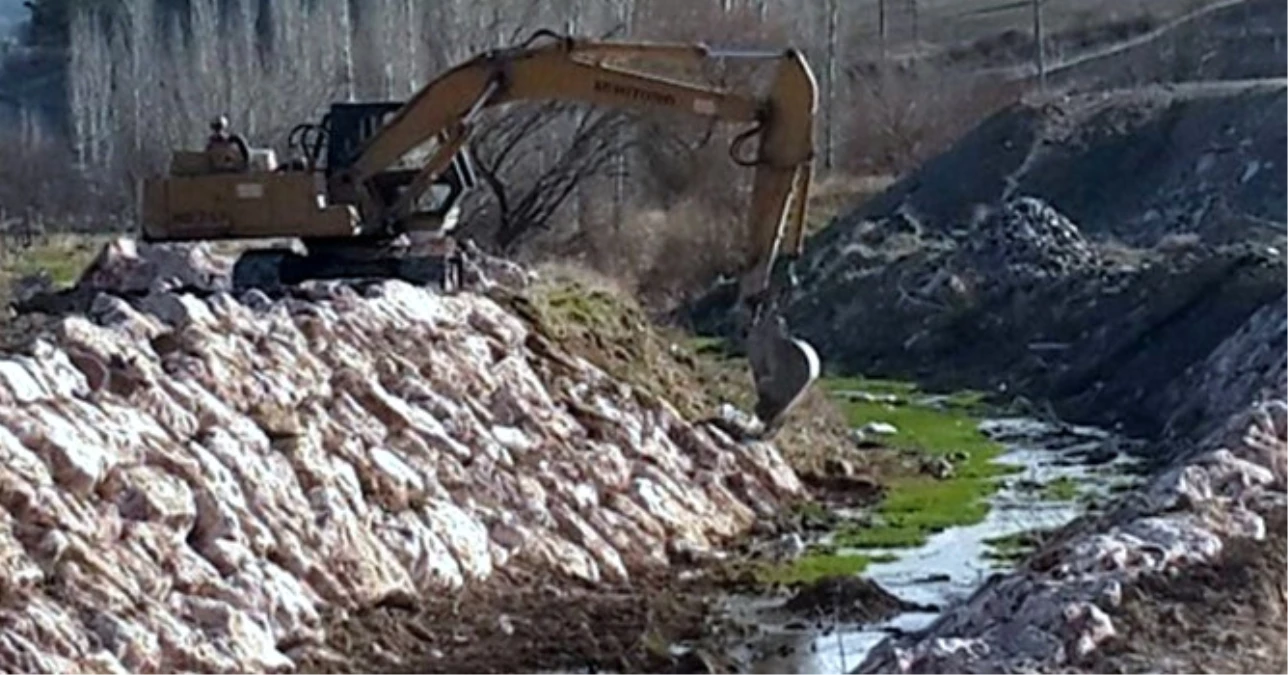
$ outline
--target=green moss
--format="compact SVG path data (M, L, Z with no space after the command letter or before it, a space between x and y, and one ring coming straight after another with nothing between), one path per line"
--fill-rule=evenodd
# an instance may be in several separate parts
M703 336L689 337L687 341L689 349L697 354L721 357L727 356L728 351L726 342L723 338Z
M1044 499L1055 501L1072 501L1076 499L1080 491L1077 482L1072 478L1068 476L1062 476L1047 483L1043 488L1042 494Z
M765 565L756 570L755 575L759 583L791 585L801 583L810 583L825 577L861 574L872 562L891 562L896 558L891 555L871 555L824 552L811 552L791 562L777 565Z
M830 393L846 391L862 391L877 394L893 394L905 396L911 395L917 391L916 384L893 380L865 378L861 377L830 377L820 378L819 386Z
M924 540L924 535L919 528L912 526L903 527L889 524L876 526L845 528L835 534L834 541L838 546L852 548L903 548L916 546Z
M897 428L897 433L882 439L892 447L917 450L931 454L946 455L959 451L964 451L973 457L977 455L990 455L990 459L1000 453L1000 446L987 438L977 430L978 420L962 411L950 409L942 410L920 405L894 405L861 401L847 401L844 406L849 423L856 428L871 422L886 422Z
M964 412L981 413L988 396L985 392L974 390L963 390L945 394L941 393L923 391L914 383L895 380L857 376L858 377L825 377L820 380L820 386L829 393L860 391L876 395L895 395L905 402L921 397L937 396L941 398L939 405L951 409L958 409Z
M960 392L947 397L950 403L942 407L918 404L914 400L902 405L846 400L840 402L852 427L859 427L870 422L885 422L895 426L897 433L878 439L891 448L914 451L936 457L948 457L953 463L952 478L940 480L913 470L882 476L888 494L875 511L878 523L869 527L845 529L836 535L837 546L857 548L899 548L922 545L930 535L952 527L979 523L989 512L987 497L997 490L996 477L1022 468L996 463L1004 448L980 432L973 408L982 405L983 394L976 392ZM909 383L859 378L834 378L824 382L822 387L831 392L853 390L904 395L916 392L916 387Z

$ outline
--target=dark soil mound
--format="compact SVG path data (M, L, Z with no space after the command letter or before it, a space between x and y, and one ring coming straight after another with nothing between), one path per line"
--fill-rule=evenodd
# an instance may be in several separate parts
M856 576L839 576L824 578L800 589L783 607L787 611L813 619L825 619L849 622L869 623L885 620L902 612L917 610L918 606L904 601L885 590L872 581Z
M1132 433L1155 436L1168 424L1178 400L1165 392L1266 305L1282 301L1285 292L1284 223L1288 216L1282 149L1287 141L1284 85L1225 85L1076 97L1053 105L1019 105L987 121L941 156L813 238L797 269L802 284L786 308L792 330L815 345L829 371L917 379L925 386L949 389L969 387L1048 400L1071 421L1123 426ZM699 331L725 333L732 288L721 287L697 303L689 313ZM1268 332L1260 339L1281 352L1287 347L1284 333Z
M1057 101L1018 104L988 119L950 149L857 210L839 220L809 243L809 266L830 262L863 222L903 217L929 230L948 231L968 226L978 209L1023 195L1040 198L1068 217L1088 236L1111 235L1133 245L1152 245L1165 235L1192 231L1213 242L1238 241L1273 230L1281 233L1288 214L1283 149L1288 141L1285 88L1282 83L1212 83L1078 95Z

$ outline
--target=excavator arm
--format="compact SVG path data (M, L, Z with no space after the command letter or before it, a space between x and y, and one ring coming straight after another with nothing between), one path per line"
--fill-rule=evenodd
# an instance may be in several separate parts
M739 282L739 308L760 401L755 412L771 433L819 373L818 357L810 346L787 335L785 324L773 309L784 275L775 273L800 254L803 244L806 198L812 181L813 128L818 85L799 51L751 52L718 51L699 45L594 41L573 39L543 31L516 47L486 52L451 69L421 89L362 146L349 168L335 177L331 192L357 204L363 220L396 230L416 227L402 223L413 203L467 142L479 114L486 108L523 101L558 100L629 109L662 110L752 126L737 137L730 150L733 161L755 169L748 213L751 259ZM604 64L607 58L652 59L678 66L700 66L719 59L753 59L778 63L768 94L756 97L699 86ZM437 139L437 149L405 191L390 203L382 203L369 182L412 150ZM756 155L749 158L739 155L745 143L758 135ZM539 47L532 44L542 37L554 39Z

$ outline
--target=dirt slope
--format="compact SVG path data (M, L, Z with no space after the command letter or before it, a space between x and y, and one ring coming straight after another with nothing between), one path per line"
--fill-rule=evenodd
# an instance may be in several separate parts
M1279 78L1288 75L1286 28L1288 16L1285 4L1276 0L1238 0L1221 3L1167 23L1148 33L1118 44L1098 48L1055 64L1048 73L1048 84L1056 87L1071 86L1086 90L1129 87L1162 82L1201 82Z
M338 636L327 631L338 612L409 603L488 579L518 575L626 583L679 557L691 558L730 540L803 490L794 473L771 444L737 444L718 430L688 422L669 403L613 377L561 348L501 305L479 294L444 297L402 283L312 285L284 298L175 290L174 282L213 283L225 269L198 249L134 249L117 244L93 279L143 290L131 301L100 293L87 316L61 318L23 354L4 355L0 366L0 669L19 672L164 671L245 672L290 670Z
M1288 140L1284 111L1286 100L1283 81L1186 84L1091 93L1019 104L991 117L949 149L857 210L839 219L810 243L806 267L812 269L835 259L835 248L864 222L900 216L929 231L944 232L969 226L979 208L1024 195L1046 200L1090 236L1112 235L1130 244L1148 246L1170 233L1195 232L1212 242L1240 240L1268 228L1281 233L1286 219L1285 172L1282 150Z

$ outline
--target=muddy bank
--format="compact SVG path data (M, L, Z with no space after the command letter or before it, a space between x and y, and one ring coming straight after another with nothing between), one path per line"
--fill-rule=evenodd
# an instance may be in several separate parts
M671 672L729 672L716 654L677 647L684 643L700 643L710 637L709 601L704 588L679 582L671 574L637 577L630 583L604 583L592 585L572 579L545 576L505 575L484 586L475 586L449 596L425 597L404 605L330 614L327 618L327 645L305 651L298 663L300 673L362 673Z
M448 298L407 284L310 284L282 297L175 290L178 283L201 286L227 270L199 247L152 248L117 243L86 278L138 286L131 300L96 293L88 313L55 318L24 352L0 357L0 485L0 533L4 586L0 607L0 666L23 672L167 671L235 672L287 671L335 642L338 612L418 606L420 597L445 597L501 574L628 585L639 574L710 554L803 493L803 486L772 444L737 444L721 431L688 422L670 403L602 372L488 297L469 293Z

